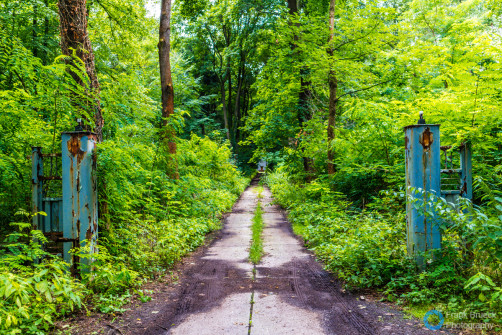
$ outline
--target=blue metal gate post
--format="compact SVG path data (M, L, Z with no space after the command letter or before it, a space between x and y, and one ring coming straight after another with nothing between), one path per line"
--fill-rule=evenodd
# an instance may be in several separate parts
M406 178L407 199L411 194L410 188L420 188L427 194L433 193L440 197L440 136L438 124L426 124L421 115L419 124L405 127L405 146ZM415 257L417 264L420 268L424 268L424 260L421 253L434 249L439 249L441 246L441 238L439 228L432 222L432 218L428 218L414 208L413 205L408 198L406 208L407 208L407 248L409 256ZM423 194L417 193L416 197L423 200Z
M41 147L32 147L32 214L34 214L43 211L43 183L41 179L43 175L43 162L42 158ZM32 219L32 224L34 229L41 229L42 223L42 215L35 215Z
M81 246L85 245L82 241L90 240L90 252L92 253L96 250L96 246L98 230L98 215L96 169L96 157L95 152L97 140L96 134L90 132L78 131L73 132L64 132L62 135L62 167L63 228L63 237L66 239L72 239ZM65 260L69 262L72 261L69 251L73 246L71 242L65 242L63 247ZM82 263L90 264L88 260L82 260Z
M470 141L466 141L460 148L460 163L461 175L460 196L472 200L472 162L471 149L471 145Z

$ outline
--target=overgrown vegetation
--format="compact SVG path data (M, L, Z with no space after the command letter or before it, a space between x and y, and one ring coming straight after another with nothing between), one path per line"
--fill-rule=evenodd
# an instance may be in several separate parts
M3 334L41 334L49 330L56 318L66 315L75 310L83 307L84 299L87 294L87 290L83 284L71 276L67 269L68 265L59 258L46 253L39 244L48 241L40 231L30 229L32 223L14 223L11 225L17 229L6 238L6 243L0 252L0 329ZM40 241L35 243L34 239Z

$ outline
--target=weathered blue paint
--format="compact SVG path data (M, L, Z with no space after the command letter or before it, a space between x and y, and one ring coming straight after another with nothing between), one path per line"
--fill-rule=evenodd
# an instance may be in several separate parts
M460 196L472 200L472 159L471 148L471 144L469 141L465 143L460 147L460 192Z
M40 229L44 232L63 232L62 215L62 198L44 198L43 200L44 208L44 212L48 215L43 218L43 229Z
M406 174L406 182L407 196L411 195L410 188L420 188L426 193L432 193L440 197L441 176L440 155L440 136L438 124L419 124L405 127L405 152ZM407 200L407 246L408 254L416 258L417 263L420 267L424 267L423 258L419 253L441 248L441 237L439 228L434 222L434 217L427 218L415 209L411 201ZM424 197L420 194L416 194L419 200Z
M268 164L264 159L261 159L259 162L257 167L257 171L261 173L265 172L266 169Z
M71 239L77 242L81 245L85 245L85 241L90 241L90 245L91 253L95 251L98 232L98 215L97 194L96 171L96 158L95 153L97 138L94 133L77 131L75 132L66 132L62 134L62 160L63 170L62 178L63 234L64 239ZM69 262L72 260L68 252L73 246L71 242L65 242L63 246L64 252L64 258Z
M32 147L32 210L33 214L39 212L45 212L46 215L37 215L33 217L33 228L40 230L45 233L62 231L62 198L46 198L43 190L44 184L44 180L49 178L44 176L44 170L43 157L48 155L42 154L42 147ZM51 177L48 179L54 179L58 177ZM54 154L50 154L52 157Z
M44 210L43 205L43 182L40 178L43 174L43 161L42 156L41 147L32 147L32 214L40 212ZM42 215L35 215L32 219L32 224L34 229L41 229L42 225Z

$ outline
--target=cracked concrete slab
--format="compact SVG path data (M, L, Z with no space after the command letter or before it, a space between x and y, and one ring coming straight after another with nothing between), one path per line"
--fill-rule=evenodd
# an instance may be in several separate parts
M282 214L278 212L267 212L263 214L264 223L263 238L263 246L265 254L260 263L260 267L272 268L282 266L290 261L294 258L298 259L309 258L309 254L305 253L305 249L299 240L292 236L293 235L280 224L284 222L284 218ZM256 276L260 277L260 270Z
M253 214L251 213L231 213L226 220L226 228L224 236L220 239L211 247L203 258L207 260L215 260L226 261L247 272L250 277L254 266L248 261L249 254L248 250L250 246L251 236L251 229Z
M283 301L278 295L255 292L252 320L251 334L264 335L288 335L292 334L299 335L308 335L325 334L321 324L322 314L294 306Z
M180 324L175 326L166 334L171 335L205 335L228 334L248 334L251 293L240 293L231 295L224 299L221 304L208 311L190 315Z

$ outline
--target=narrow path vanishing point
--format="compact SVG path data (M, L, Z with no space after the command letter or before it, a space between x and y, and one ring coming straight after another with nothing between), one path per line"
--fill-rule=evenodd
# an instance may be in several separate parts
M136 328L129 329L128 334L167 335L184 335L255 334L259 335L306 334L431 334L418 321L404 320L401 313L390 309L381 304L366 301L343 291L338 282L317 263L312 255L293 234L284 214L278 206L271 204L272 198L268 188L264 188L261 201L263 208L264 229L263 234L265 255L255 268L248 260L253 214L257 204L256 179L241 197L227 217L221 234L195 262L182 277L178 287L158 313Z

